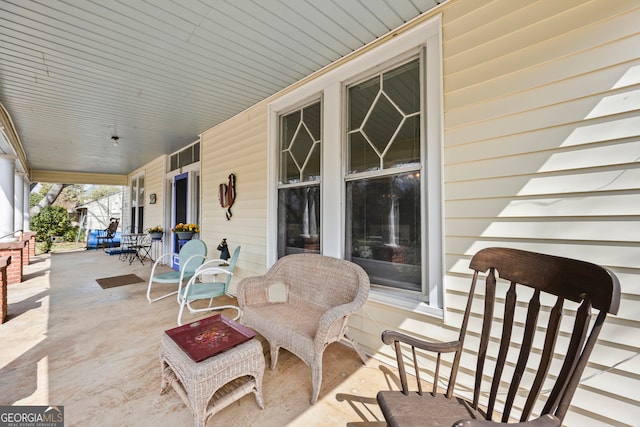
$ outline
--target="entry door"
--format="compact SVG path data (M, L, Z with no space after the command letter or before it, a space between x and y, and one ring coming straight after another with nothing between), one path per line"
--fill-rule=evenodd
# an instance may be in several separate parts
M188 173L184 173L174 177L174 204L173 208L174 212L174 224L183 223L188 223L188 204L189 196ZM173 232L173 251L177 254L178 248L177 235Z

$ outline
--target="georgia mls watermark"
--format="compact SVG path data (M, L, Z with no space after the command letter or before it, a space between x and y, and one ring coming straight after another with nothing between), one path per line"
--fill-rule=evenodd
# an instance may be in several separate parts
M0 406L0 427L64 427L64 406L44 406Z

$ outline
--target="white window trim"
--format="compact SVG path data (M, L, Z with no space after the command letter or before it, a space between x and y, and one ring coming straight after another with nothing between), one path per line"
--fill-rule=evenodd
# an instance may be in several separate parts
M443 120L441 15L438 15L395 37L381 45L366 51L345 63L296 88L270 103L268 107L269 139L268 180L267 268L271 266L277 259L277 192L279 141L279 116L312 99L321 98L323 111L321 178L321 194L322 254L344 259L345 225L344 173L346 166L346 160L344 139L345 88L348 83L365 75L378 72L413 55L420 49L426 47L427 53L425 62L426 76L425 88L427 92L424 118L429 124L425 133L426 162L423 166L427 171L426 182L431 183L423 192L428 211L423 211L425 228L422 234L428 238L423 243L424 254L428 254L423 267L425 271L429 304L422 302L413 293L413 298L387 288L373 286L369 297L379 302L431 314L442 315L444 277L443 220ZM434 181L440 185L431 185Z

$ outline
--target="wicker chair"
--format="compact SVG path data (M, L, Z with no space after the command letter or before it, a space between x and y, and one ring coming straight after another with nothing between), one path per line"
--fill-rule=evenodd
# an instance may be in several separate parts
M517 411L520 422L509 426L548 427L561 425L608 312L616 315L620 300L620 288L616 276L605 268L582 261L508 248L489 248L480 251L471 259L470 269L475 270L458 340L446 343L428 342L399 332L385 331L382 337L383 343L394 344L398 361L402 391L379 391L377 399L389 426L477 426L504 425L493 421L499 412L502 423L510 422ZM413 356L411 364L418 367L417 349L437 354L432 393L423 393L418 377L417 391L409 391L404 360L404 347L413 349L405 353ZM475 384L468 399L452 396L457 375L464 376L473 374L459 367L462 354L476 359ZM444 395L437 393L438 370L443 353L454 354L447 390ZM545 405L537 410L539 417L532 416L540 394L545 394ZM488 273L484 289L476 289L479 273ZM463 351L465 336L476 343ZM470 322L470 317L480 317L474 324ZM592 308L598 311L597 317L591 315ZM562 354L565 358L556 358L555 354ZM497 281L498 274L503 283Z
M239 282L237 296L241 312L240 322L258 331L270 344L271 370L276 369L279 347L284 348L296 355L310 367L312 375L312 405L318 399L322 378L322 358L325 348L331 343L345 339L350 343L364 362L368 359L349 336L347 325L349 315L359 310L366 301L369 290L369 279L364 270L356 264L343 260L315 254L297 254L284 257L277 261L265 275L245 278ZM275 296L277 290L283 291L284 295Z

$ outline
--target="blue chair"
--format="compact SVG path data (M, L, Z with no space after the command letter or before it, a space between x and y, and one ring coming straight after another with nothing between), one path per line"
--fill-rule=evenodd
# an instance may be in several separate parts
M178 256L179 260L179 271L173 270L165 273L155 274L155 270L164 258L173 256L173 253L166 253L157 258L152 268L147 291L147 300L151 303L178 293L178 291L182 286L183 280L188 280L193 277L197 269L202 265L206 258L207 254L207 247L203 240L195 239L188 242L181 248ZM178 286L176 290L155 298L151 299L151 291L153 283L162 284L173 284Z
M213 299L220 296L227 294L231 279L240 251L240 246L237 246L227 266L225 261L221 259L210 260L202 264L188 281L186 286L178 291L178 300L180 304L180 308L177 321L178 325L182 325L182 316L186 305L190 313L194 313L220 310L228 308L233 308L238 312L234 320L238 319L240 315L240 311L239 307L231 305L217 306L212 307ZM194 300L210 299L208 307L197 309L192 307L190 304ZM216 275L215 280L210 282L196 281L206 274L211 275ZM222 281L217 280L219 275L225 275Z

